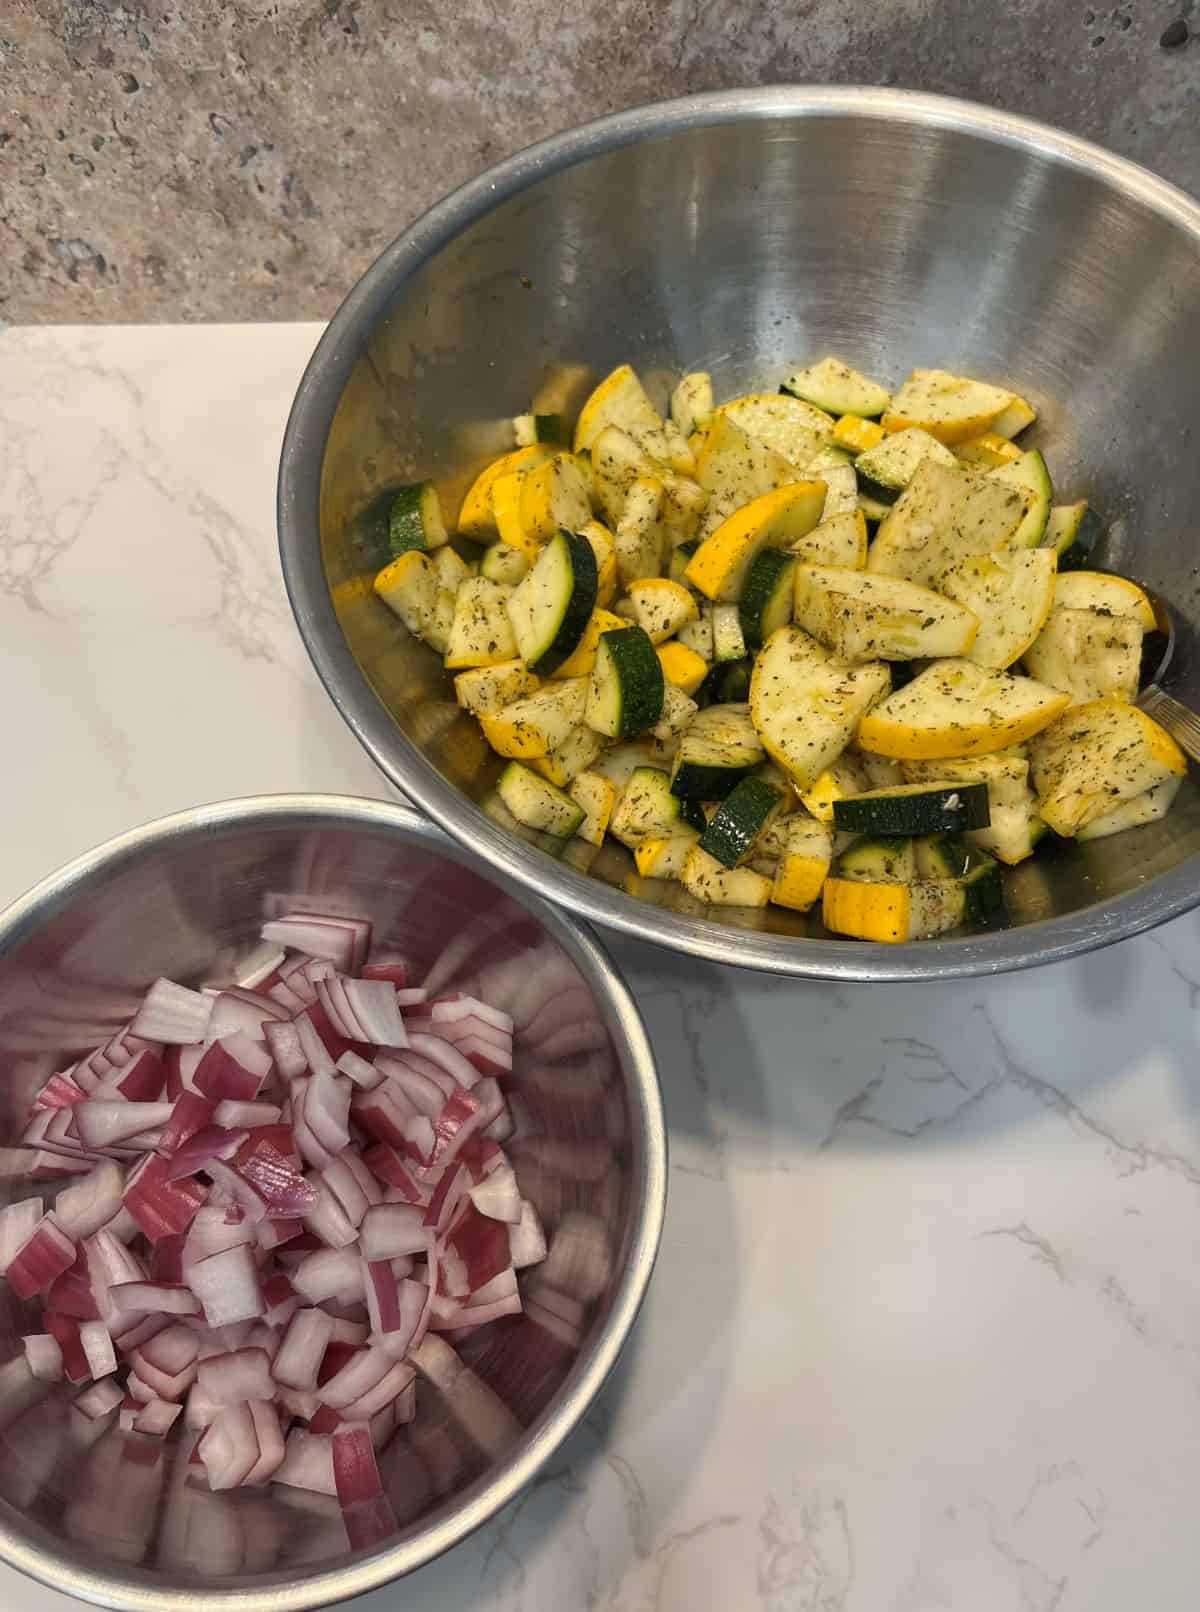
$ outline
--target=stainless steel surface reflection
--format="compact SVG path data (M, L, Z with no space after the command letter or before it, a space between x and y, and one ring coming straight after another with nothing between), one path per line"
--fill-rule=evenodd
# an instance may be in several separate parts
M513 1086L522 1107L522 1135L509 1147L523 1186L552 1229L571 1211L585 1213L607 1242L612 1264L593 1295L579 1352L520 1316L506 1319L464 1341L461 1353L511 1408L524 1431L517 1444L489 1464L431 1390L421 1392L417 1419L380 1458L399 1530L370 1551L351 1552L335 1501L280 1487L215 1495L188 1480L184 1442L161 1444L107 1427L96 1438L57 1383L50 1392L30 1378L18 1340L38 1323L37 1306L19 1304L0 1286L0 1557L44 1582L105 1605L143 1609L220 1607L279 1612L342 1600L406 1572L455 1543L513 1496L572 1428L605 1378L632 1324L652 1269L665 1203L665 1138L653 1061L636 1009L608 960L588 933L541 902L473 869L439 831L403 808L333 797L294 796L234 802L203 808L138 829L68 866L0 915L0 1095L5 1139L19 1134L30 1095L52 1071L126 1021L140 991L159 973L192 982L224 982L269 909L306 906L368 917L378 945L406 951L424 969L457 934L474 936L454 973L461 980L509 959L517 1033ZM51 1198L61 1181L30 1181L27 1150L4 1149L0 1202L37 1193ZM581 1052L557 1052L542 1034L548 1015L595 1027Z
M682 366L711 368L719 395L776 382L794 360L833 350L869 371L898 378L913 364L941 364L1018 386L1042 411L1033 440L1047 451L1060 498L1090 497L1108 525L1098 563L1128 572L1170 599L1184 624L1172 691L1194 708L1200 701L1200 667L1194 653L1200 579L1190 534L1200 489L1200 460L1187 438L1200 407L1200 206L1137 167L1036 123L960 102L898 91L788 87L707 95L627 112L534 146L447 198L398 239L351 293L323 339L300 387L284 446L279 487L280 551L297 620L317 669L346 720L399 789L494 866L594 920L681 951L784 973L835 978L913 978L984 973L1070 956L1160 922L1200 901L1200 792L1190 780L1164 823L1022 865L1011 878L1009 927L907 946L877 947L827 937L815 916L699 909L675 884L629 880L633 864L620 847L607 847L585 875L481 811L497 769L432 653L413 641L369 592L363 534L381 490L418 477L436 477L451 508L485 458L512 443L508 420L549 376L572 374L581 387L619 361L633 361L660 401Z

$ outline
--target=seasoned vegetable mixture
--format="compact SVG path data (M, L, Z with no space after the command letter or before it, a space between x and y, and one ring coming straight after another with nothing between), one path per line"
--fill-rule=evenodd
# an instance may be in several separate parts
M1099 524L1085 502L1056 505L1043 454L1014 444L1036 411L1013 391L937 369L915 369L895 393L830 356L792 374L779 389L715 403L708 374L684 374L663 417L630 366L618 367L587 398L570 437L561 415L525 414L514 419L515 447L480 473L460 508L454 544L432 483L399 491L387 531L392 558L375 580L376 595L440 655L503 768L492 809L546 837L583 865L609 834L633 851L640 878L679 881L698 904L807 910L820 901L825 927L837 934L894 943L991 920L1004 908L1001 868L1029 857L1045 834L1095 840L1163 817L1187 767L1178 746L1136 706L1143 635L1156 625L1150 600L1133 581L1085 568Z

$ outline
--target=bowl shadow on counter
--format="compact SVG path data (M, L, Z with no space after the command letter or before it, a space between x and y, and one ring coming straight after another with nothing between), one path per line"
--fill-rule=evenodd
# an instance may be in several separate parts
M763 973L704 964L638 943L617 941L612 948L644 1016L658 1055L675 1169L690 1142L714 1147L719 1170L761 1165L803 1168L803 1157L826 1151L971 1147L1026 1128L1044 1111L1058 1112L1089 1128L1088 1105L1155 1057L1186 1070L1194 1059L1194 1005L1200 998L1200 919L1189 914L1162 930L1037 970L941 983L851 984L779 980ZM687 1047L691 1069L684 1072L666 1050L673 1042ZM1177 1099L1191 1109L1200 1105L1190 1090Z

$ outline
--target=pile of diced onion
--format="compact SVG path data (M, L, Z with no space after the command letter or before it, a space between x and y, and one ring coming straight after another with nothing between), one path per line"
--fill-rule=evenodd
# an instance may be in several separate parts
M417 1372L443 1391L466 1371L455 1348L473 1330L524 1309L516 1272L546 1258L544 1232L503 1148L514 1124L501 1085L513 1069L513 1020L477 997L413 986L403 959L370 956L370 926L361 920L293 913L263 925L262 942L237 970L238 985L196 990L159 978L130 1022L107 1042L48 1080L36 1097L22 1143L34 1151L34 1178L76 1176L47 1211L35 1196L0 1210L0 1270L18 1299L40 1302L40 1324L23 1341L32 1375L80 1386L75 1409L153 1438L183 1429L211 1490L278 1482L336 1497L345 1513L383 1501L376 1453L415 1412ZM565 1343L578 1344L583 1305L550 1287L524 1311ZM499 1402L483 1410L502 1423L511 1418Z

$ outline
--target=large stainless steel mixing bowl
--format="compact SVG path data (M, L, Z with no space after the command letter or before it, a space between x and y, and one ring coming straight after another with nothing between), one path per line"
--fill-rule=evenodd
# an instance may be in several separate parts
M160 972L186 980L225 979L231 950L255 938L267 897L371 917L377 938L427 966L448 938L473 923L492 957L528 959L518 1021L539 995L568 1005L572 1021L596 1020L595 1051L548 1064L528 1049L535 1036L517 1033L516 1056L530 1139L512 1146L522 1185L552 1228L569 1209L599 1217L612 1259L609 1278L599 1277L578 1353L520 1317L485 1328L461 1347L526 1430L517 1443L489 1464L430 1392L421 1395L417 1420L388 1445L380 1461L400 1531L373 1550L351 1553L335 1501L280 1487L214 1495L187 1484L180 1448L109 1430L95 1443L65 1391L31 1380L18 1339L37 1327L37 1306L17 1303L0 1282L0 1558L43 1582L102 1605L156 1612L291 1612L353 1597L425 1562L465 1536L513 1496L573 1428L608 1373L633 1323L651 1272L665 1205L665 1136L652 1056L635 1007L604 953L586 931L542 902L480 872L432 826L404 808L331 797L281 796L203 807L136 830L75 861L0 915L0 1138L15 1138L32 1091L73 1051L93 1044L126 1020L138 993ZM0 1202L53 1191L57 1183L27 1181L28 1151L0 1149ZM581 1140L588 1167L565 1176Z
M1049 128L959 102L893 91L783 88L697 97L619 115L542 143L481 176L422 217L371 268L337 313L301 384L284 444L278 500L282 561L300 629L329 694L376 761L409 798L495 867L600 922L682 951L790 974L847 978L912 978L982 973L1063 958L1151 926L1200 901L1200 793L1190 782L1166 822L1090 846L1039 856L1009 877L1011 921L1005 930L892 948L828 939L813 920L782 912L700 916L670 909L679 887L655 886L650 900L622 892L630 860L608 850L586 877L492 823L476 804L495 774L468 718L455 715L447 676L362 587L361 520L381 488L422 475L438 477L452 509L470 474L510 441L505 424L551 371L578 364L594 375L627 358L664 394L683 365L711 368L719 394L775 383L793 361L833 350L869 371L898 378L913 364L938 364L1013 383L1041 409L1036 439L1046 449L1062 497L1089 496L1109 523L1101 561L1145 580L1177 606L1189 641L1200 616L1200 573L1193 535L1200 498L1200 206L1138 168ZM1176 693L1200 700L1200 665L1183 642Z

